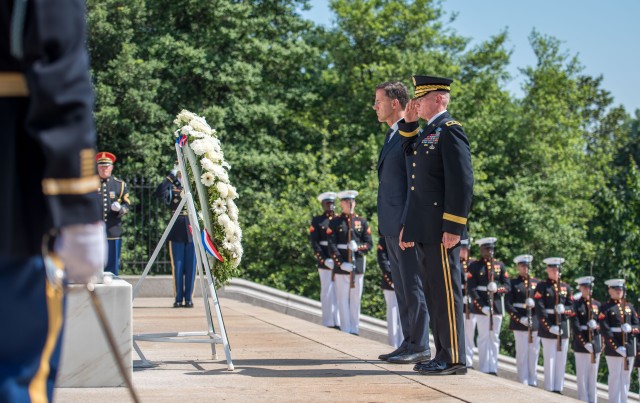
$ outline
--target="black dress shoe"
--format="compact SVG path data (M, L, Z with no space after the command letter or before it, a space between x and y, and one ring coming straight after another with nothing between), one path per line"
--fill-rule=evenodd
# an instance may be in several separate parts
M194 306L194 305L192 301L188 301L185 303L185 307L189 308L193 308Z
M174 308L178 308L182 306L183 305L179 302L174 302L173 306Z
M429 350L427 350L420 352L405 352L402 354L394 356L388 359L387 362L397 364L407 364L418 363L422 362L429 361L431 357L431 354Z
M390 353L386 354L382 354L377 357L381 360L386 361L390 358L401 354L405 352L407 347L402 345Z
M416 371L423 375L429 375L433 376L444 375L463 375L467 373L467 369L465 365L461 364L457 364L447 363L437 360L432 360L427 363L420 364L414 365L414 371Z

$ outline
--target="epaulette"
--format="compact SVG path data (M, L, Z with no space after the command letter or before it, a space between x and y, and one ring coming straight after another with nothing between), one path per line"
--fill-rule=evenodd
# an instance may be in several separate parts
M115 181L119 182L123 182L123 180L118 178L114 176L110 177Z
M452 120L447 122L444 124L448 127L453 126L461 126L463 125L459 122L454 120Z

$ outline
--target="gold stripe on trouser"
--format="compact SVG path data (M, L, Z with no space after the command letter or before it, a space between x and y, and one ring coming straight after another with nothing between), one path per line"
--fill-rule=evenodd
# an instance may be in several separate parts
M452 363L459 363L458 349L457 327L452 283L450 269L445 247L441 243L441 252L443 272L445 287L445 291L447 299L447 311L449 320L450 340Z
M174 285L173 290L174 288L174 300L177 295L176 282L175 270L174 265L174 260L172 252L172 241L169 241L168 245L169 247L170 258L172 270L172 276L174 280L173 285Z
M34 377L29 384L29 395L32 403L48 402L47 393L47 381L50 371L50 359L56 346L62 326L63 318L63 295L62 290L54 288L47 280L45 288L48 319L48 332L42 353L39 367Z

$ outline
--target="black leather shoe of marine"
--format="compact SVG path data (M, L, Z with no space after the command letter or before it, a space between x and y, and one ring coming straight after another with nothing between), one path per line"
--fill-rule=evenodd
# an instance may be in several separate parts
M407 364L418 363L430 360L431 356L430 350L426 350L421 352L406 352L402 354L392 357L387 360L389 363L400 364Z
M188 301L185 303L185 307L189 308L193 308L194 306L194 305L192 301Z
M382 354L377 357L381 360L386 361L390 358L401 354L405 352L406 351L406 347L401 345L400 347L390 353L386 354Z
M174 308L178 308L182 306L183 305L179 302L174 302L173 306Z
M444 375L463 375L467 373L467 369L465 365L461 364L455 364L447 363L437 360L433 360L426 363L418 364L414 366L414 370L423 375L433 376Z

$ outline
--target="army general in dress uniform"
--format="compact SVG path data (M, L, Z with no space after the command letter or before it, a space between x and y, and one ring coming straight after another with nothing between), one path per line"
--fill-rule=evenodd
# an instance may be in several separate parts
M574 351L576 368L576 380L578 391L578 399L586 402L593 403L597 402L597 377L602 346L600 333L597 321L601 306L600 302L591 297L592 288L594 277L590 276L584 276L576 280L579 290L574 296L574 303L570 321L572 326L572 346Z
M103 219L106 224L107 237L108 243L108 259L105 271L118 275L120 263L121 246L123 230L122 225L122 217L128 213L130 208L129 193L125 182L113 176L112 177L113 166L116 161L116 156L109 152L99 152L96 156L96 160L98 168L98 173L100 177L100 186L98 192L102 200L103 209Z
M336 192L324 192L316 197L321 204L323 209L323 214L313 217L309 229L310 233L309 238L316 260L321 286L320 298L322 311L322 325L333 328L339 328L339 318L336 300L334 283L332 279L332 273L334 266L334 262L330 255L327 231L330 222L336 214L334 213Z
M101 273L104 266L105 244L104 224L100 218L100 202L96 193L99 183L94 161L96 138L92 114L93 95L86 44L85 1L74 0L20 1L4 0L0 3L0 132L3 136L0 151L0 170L3 174L3 195L0 200L0 321L4 325L0 346L0 402L51 402L59 361L64 308L63 295L58 276L47 276L55 252L65 266L66 280L84 284Z
M517 256L513 261L517 264L518 276L510 280L511 288L505 299L505 309L510 317L509 329L513 331L515 340L517 375L520 383L531 386L537 386L537 375L536 371L540 348L540 340L538 336L538 322L534 314L535 303L533 297L539 280L530 275L530 269L533 256L525 254Z
M463 301L459 255L461 235L465 229L473 195L473 176L469 143L461 124L453 119L447 112L452 79L427 76L414 76L415 97L407 106L404 119L398 122L399 133L404 137L403 144L407 165L408 196L401 222L403 226L400 238L401 247L416 247L419 265L423 275L423 282L436 350L435 357L426 363L417 364L413 369L425 375L465 374L466 366L463 315ZM427 120L426 126L421 130L417 118Z
M567 284L560 281L561 264L564 262L564 258L552 257L542 260L546 265L547 279L538 283L534 295L536 317L538 321L538 332L543 347L544 367L544 388L548 391L556 392L561 394L563 390L568 346L568 320L572 307L572 288Z
M186 204L174 223L168 236L170 256L174 281L174 308L183 306L189 308L193 307L193 295L196 270L196 258L192 232ZM181 193L183 189L181 173L176 165L173 171L169 173L155 191L155 195L168 205L173 215L175 213L182 199Z
M341 203L342 214L333 218L330 223L327 232L331 257L334 261L334 283L339 314L341 331L357 335L359 334L360 309L366 263L366 255L373 247L370 229L366 220L354 213L355 201L358 191L348 190L337 193Z

